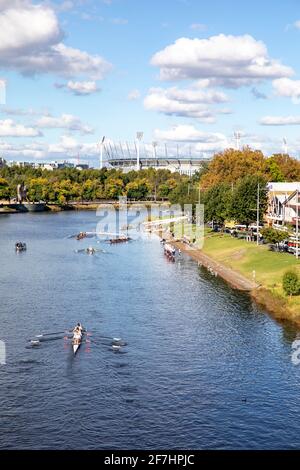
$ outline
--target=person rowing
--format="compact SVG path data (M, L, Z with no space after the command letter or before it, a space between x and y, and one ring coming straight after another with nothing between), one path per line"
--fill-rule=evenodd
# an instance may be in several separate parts
M79 344L80 340L81 340L82 336L83 327L82 327L81 323L78 323L73 330L73 340L75 344Z

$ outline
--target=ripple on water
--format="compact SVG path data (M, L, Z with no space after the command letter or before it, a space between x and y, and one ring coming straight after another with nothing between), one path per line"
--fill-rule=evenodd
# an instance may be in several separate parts
M297 333L294 326L277 324L245 295L231 289L219 278L213 278L183 254L180 263L168 263L156 238L142 239L130 244L115 246L111 256L86 257L76 255L75 250L97 242L90 240L80 243L67 237L81 230L94 230L98 220L93 213L22 214L1 219L0 242L0 318L7 349L7 366L1 366L0 382L1 420L0 449L82 449L183 448L190 449L295 448L300 445L300 423L295 418L300 412L300 370L290 362L291 344ZM95 334L89 348L81 347L76 357L60 337L42 342L39 348L27 349L27 338L43 332L62 331L72 326L80 320ZM96 340L96 334L110 337L121 337L128 344L113 352L111 342ZM21 257L16 256L13 247L15 237L27 241L28 251Z

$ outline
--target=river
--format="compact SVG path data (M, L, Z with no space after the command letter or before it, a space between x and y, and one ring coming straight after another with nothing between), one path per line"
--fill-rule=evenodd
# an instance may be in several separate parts
M0 449L292 449L300 446L300 367L291 362L291 345L298 333L294 326L277 324L267 313L257 307L248 296L231 289L220 279L213 277L185 255L172 264L164 256L157 237L144 235L129 243L112 246L92 239L78 241L68 236L81 230L94 231L98 221L94 212L62 212L55 214L21 214L0 216L0 338L6 344L6 365L0 365ZM80 320L92 334L90 344L83 344L74 358L69 344L61 338L42 342L40 347L30 348L27 340L40 333L63 331L74 326ZM128 343L118 351L112 351L110 341L100 337L122 337ZM106 250L92 255L75 252L90 245ZM16 254L13 244L19 240L27 243L27 252Z

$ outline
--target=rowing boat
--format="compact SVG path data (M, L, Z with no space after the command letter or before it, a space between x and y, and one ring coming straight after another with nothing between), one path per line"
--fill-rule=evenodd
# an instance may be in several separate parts
M72 343L73 351L74 355L76 354L82 342L83 332L84 331L79 331L81 332L76 335L74 331Z

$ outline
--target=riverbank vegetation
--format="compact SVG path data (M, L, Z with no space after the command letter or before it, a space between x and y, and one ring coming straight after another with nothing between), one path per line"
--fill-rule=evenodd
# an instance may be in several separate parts
M11 166L0 169L0 200L7 200L16 198L17 192L17 185L23 183L27 186L27 191L28 200L32 202L42 201L63 204L73 201L85 201L116 200L121 196L126 196L132 200L167 200L171 194L186 194L188 200L188 186L191 182L191 178L163 169L158 170L150 169L125 173L115 169L108 169L96 170L92 169L80 171L76 169L59 169L51 171L26 167ZM196 174L192 180L195 184L200 178Z
M300 180L300 163L287 155L278 154L271 157L266 157L259 151L252 150L247 147L239 151L229 149L215 155L211 161L205 164L193 176L183 175L178 172L173 173L164 169L148 169L124 173L120 170L103 168L102 170L90 169L80 171L73 168L58 169L51 171L29 167L9 166L0 169L0 200L15 199L18 184L24 183L28 189L28 200L34 202L42 201L62 204L66 204L71 201L84 201L117 200L119 196L126 196L132 200L169 200L171 204L192 204L200 201L205 204L206 219L220 223L229 218L233 218L240 223L247 223L254 219L257 194L257 184L260 183L260 213L262 217L266 206L266 192L265 187L267 181L293 181Z

